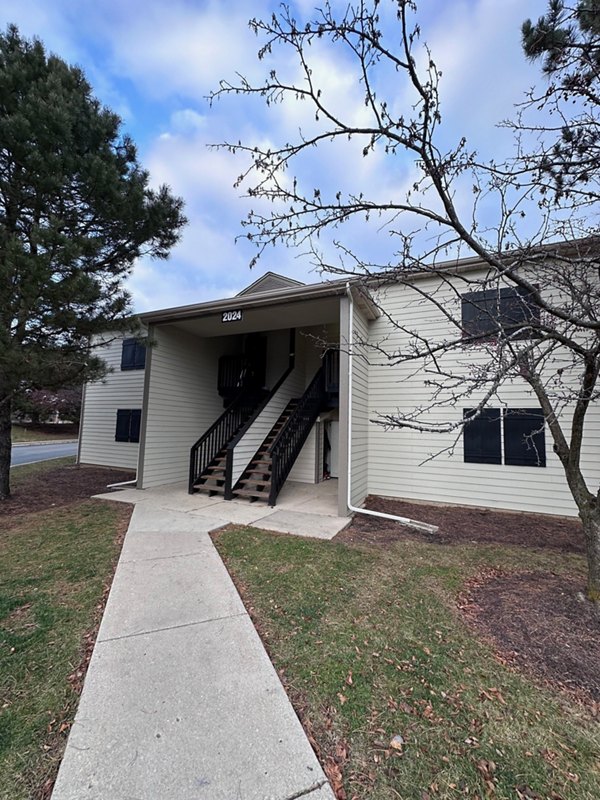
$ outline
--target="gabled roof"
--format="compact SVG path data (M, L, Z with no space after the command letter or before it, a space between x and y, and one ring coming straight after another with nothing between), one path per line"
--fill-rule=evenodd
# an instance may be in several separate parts
M305 285L301 282L273 272L269 271L237 294L238 297L253 294L272 291L282 289L287 289Z
M346 279L305 285L295 281L292 285L281 288L248 293L243 296L238 295L236 299L228 298L196 304L140 313L139 318L144 324L174 322L180 320L209 315L232 309L232 299L236 308L258 308L306 301L326 297L344 296L350 286L357 303L364 309L370 319L376 318L380 313L365 287L361 287L360 282Z

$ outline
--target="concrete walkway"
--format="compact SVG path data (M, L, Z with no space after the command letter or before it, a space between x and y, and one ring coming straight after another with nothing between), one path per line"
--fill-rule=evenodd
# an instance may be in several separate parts
M240 503L209 502L210 498L186 495L179 486L167 491L125 490L109 497L136 503L54 792L53 800L293 800L333 800L334 795L237 592L209 536L208 532L242 516L287 514L289 522L273 520L280 528L300 526L302 511L286 508L279 511ZM304 521L304 531L331 538L332 520L316 513L313 504ZM313 517L322 521L312 530ZM349 520L337 518L336 527Z

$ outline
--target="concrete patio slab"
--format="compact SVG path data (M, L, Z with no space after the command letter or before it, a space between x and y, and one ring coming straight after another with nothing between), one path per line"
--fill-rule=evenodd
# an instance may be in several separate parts
M311 788L326 780L264 649L256 647L256 633L248 616L244 616L97 644L84 692L52 800L151 800L284 800L307 793L319 800L334 800L330 787L311 792Z
M132 504L137 504L150 498L144 492L133 488L122 489L101 493L93 496L93 499L99 499Z
M254 526L267 530L314 538L331 539L341 530L348 525L349 521L348 517L332 517L289 509L275 512L268 516L255 521Z
M189 512L194 510L207 508L224 502L221 496L215 496L210 497L204 493L197 493L190 495L186 490L178 489L167 495L156 495L152 498L160 501L162 508L177 511Z
M247 524L246 516L253 518L256 510L264 510L262 516L266 516L272 509L263 502L251 503L241 500L224 501L222 497L215 495L211 497L201 492L190 495L187 490L187 485L183 483L176 483L144 490L129 488L97 495L97 498L133 503L150 501L164 509L179 512L205 512L209 507L215 510L215 517L222 518L235 513L240 524ZM337 516L337 499L338 483L336 478L316 484L308 484L291 481L286 482L277 499L276 510L303 510L328 516ZM222 514L221 508L232 510Z
M276 509L268 507L262 502L252 503L236 501L224 501L222 500L218 503L206 508L190 512L190 516L195 517L207 518L209 514L227 521L227 523L240 524L252 524L258 519L266 517L275 512Z

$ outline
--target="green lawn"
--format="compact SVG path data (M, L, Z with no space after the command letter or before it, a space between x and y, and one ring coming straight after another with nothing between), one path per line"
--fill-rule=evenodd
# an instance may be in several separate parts
M378 549L270 534L247 528L221 533L215 541L241 591L295 705L316 742L330 776L341 780L348 800L433 800L439 798L475 798L545 800L597 800L600 796L600 727L579 706L503 666L461 620L455 600L465 581L484 567L500 567L513 571L524 568L573 573L583 569L580 556L487 545L445 547L417 541L400 542ZM394 736L402 736L401 751L389 746Z
M77 694L67 679L81 663L84 648L84 635L97 623L98 607L118 554L117 533L125 523L130 511L113 504L85 500L60 509L23 515L2 526L0 533L0 799L11 800L41 797L41 786L54 775L77 703ZM26 469L31 474L31 468L23 467L14 471L16 482ZM45 465L31 465L41 472L49 468Z
M39 441L60 441L65 439L70 440L77 438L77 433L71 424L65 427L60 425L50 426L46 425L39 429L25 427L18 425L13 425L11 431L11 436L13 443L17 443Z

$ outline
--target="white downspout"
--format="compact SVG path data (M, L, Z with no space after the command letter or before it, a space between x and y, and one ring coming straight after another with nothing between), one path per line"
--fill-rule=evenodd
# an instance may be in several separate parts
M128 481L120 482L111 484L106 486L107 489L119 488L119 487L131 485L137 483L137 475L136 478L132 480Z
M387 519L422 530L428 533L434 533L438 531L438 526L433 525L407 518L354 506L351 501L352 475L352 404L353 382L353 324L354 304L349 282L346 282L346 291L349 301L349 328L347 337L349 358L348 365L349 374L348 389L347 447L348 451L347 476L347 506L350 511L360 514Z

